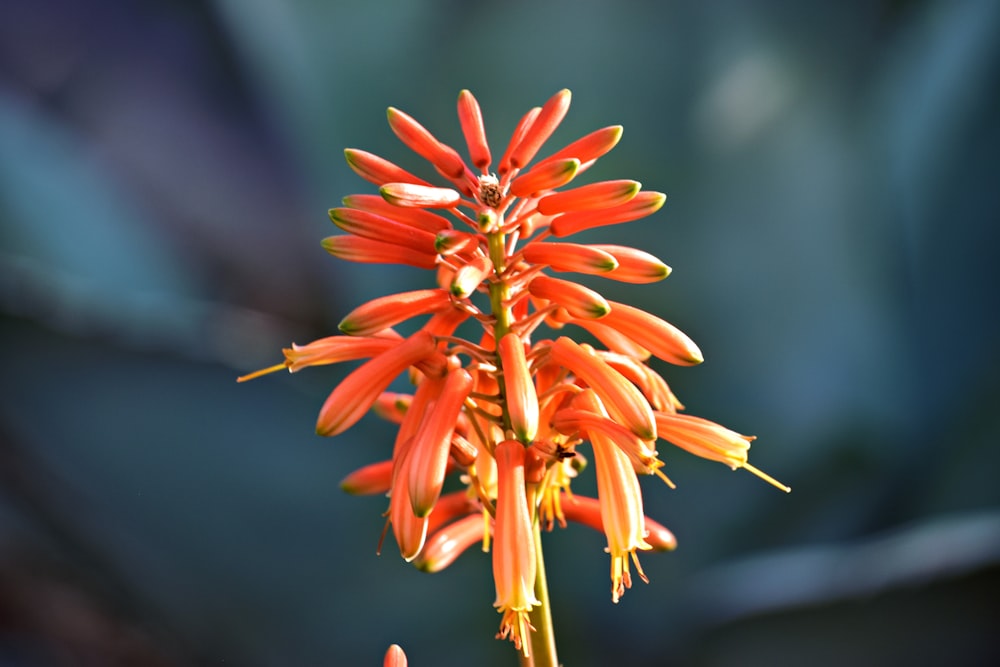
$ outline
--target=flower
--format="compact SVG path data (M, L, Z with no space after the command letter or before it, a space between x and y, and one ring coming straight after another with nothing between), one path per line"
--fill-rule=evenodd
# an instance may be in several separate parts
M391 644L384 657L383 667L407 667L407 658L402 648L396 644Z
M533 508L529 506L526 495L524 471L525 449L521 443L510 439L497 444L494 455L496 460L498 481L493 557L493 570L496 593L495 605L503 615L498 638L510 638L516 647L528 655L527 631L530 626L527 615L533 607L540 604L534 593L536 570L536 559L531 527Z
M646 363L653 356L671 364L690 367L703 361L701 350L685 333L657 315L606 298L593 288L550 273L583 273L631 284L649 284L666 278L672 269L647 251L616 245L563 241L577 232L636 220L660 210L667 197L627 178L571 185L621 140L622 126L600 128L536 160L569 109L571 93L564 89L522 116L498 160L488 141L483 114L472 92L458 94L458 117L469 161L405 112L391 107L386 114L392 133L429 163L436 175L427 180L358 147L344 150L349 167L377 188L378 194L353 194L328 213L341 234L323 239L322 246L334 256L353 262L402 264L436 271L428 286L379 297L353 308L340 323L341 334L284 349L284 362L241 377L241 381L286 368L292 372L312 366L366 359L335 387L319 411L317 433L340 436L370 411L399 426L390 452L378 451L375 462L348 475L341 485L348 493L389 495L386 516L403 558L426 572L439 572L475 543L492 552L496 607L502 616L498 638L509 638L523 654L550 645L549 663L556 665L552 640L536 589L540 549L535 525L549 529L573 521L604 531L611 560L612 598L616 603L631 584L631 567L645 580L637 555L640 550L672 550L677 544L672 532L645 516L638 474L655 474L672 486L654 445L661 438L700 456L744 468L787 490L746 461L750 440L715 423L678 413L685 409L661 374ZM598 498L574 497L571 482L585 469L588 454L594 459ZM580 327L598 340L597 345L576 343L563 328ZM400 375L412 382L413 392L387 391ZM406 664L401 650L392 646L385 664ZM442 493L449 474L459 477L459 490ZM407 336L393 329L398 326L411 327Z

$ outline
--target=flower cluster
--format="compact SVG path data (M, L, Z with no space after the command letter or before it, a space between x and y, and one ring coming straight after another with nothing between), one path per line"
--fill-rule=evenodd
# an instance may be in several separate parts
M469 90L458 96L458 114L471 165L402 110L388 109L389 126L404 144L431 163L445 187L434 185L389 161L357 148L344 151L350 168L379 188L379 195L354 194L328 213L344 234L325 239L322 246L335 257L357 262L402 264L436 270L436 286L375 298L347 314L339 325L342 334L285 349L284 362L240 379L286 368L292 373L308 366L366 359L333 390L319 412L317 433L330 437L344 432L370 410L399 426L390 457L353 472L342 484L351 493L389 495L388 521L403 557L425 571L440 571L473 543L491 549L501 636L528 652L529 613L537 606L535 529L575 521L605 532L611 560L611 593L615 602L631 584L631 567L645 581L636 552L673 549L677 543L669 530L645 516L638 475L656 475L670 485L655 446L661 439L696 455L748 470L787 491L785 487L746 462L751 438L687 414L663 377L647 364L651 356L682 367L702 362L700 349L675 326L648 312L607 299L593 289L550 274L579 273L640 285L667 278L671 268L647 252L619 245L574 243L561 240L586 229L631 221L657 212L666 197L631 180L601 181L561 190L619 142L621 126L601 128L535 162L536 155L567 112L571 94L565 89L523 117L495 168L479 105ZM571 482L583 468L585 456L593 457L598 493L596 500L571 493ZM580 343L560 333L568 324L583 328L598 345ZM430 318L406 338L392 328L419 315ZM391 382L406 373L415 388L409 395L389 392ZM458 474L465 488L443 494L445 477ZM479 323L472 341L455 332L467 320Z

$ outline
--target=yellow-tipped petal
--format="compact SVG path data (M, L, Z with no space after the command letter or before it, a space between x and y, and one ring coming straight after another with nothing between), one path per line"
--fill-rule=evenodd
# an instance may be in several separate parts
M543 275L538 275L529 283L528 290L532 296L550 301L564 307L573 317L585 319L597 319L602 318L610 312L610 305L599 293L576 283Z

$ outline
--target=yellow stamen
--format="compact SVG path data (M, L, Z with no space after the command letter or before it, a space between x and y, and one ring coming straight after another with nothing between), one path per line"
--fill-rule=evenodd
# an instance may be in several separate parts
M662 471L658 466L653 473L660 478L672 489L677 489L676 485Z
M789 486L783 484L767 474L748 463L743 463L741 467L742 467L760 478L786 493L790 493L791 489Z
M248 374L238 377L236 382L240 383L248 381L264 375L279 371L287 368L286 363L281 363L273 366L258 370Z

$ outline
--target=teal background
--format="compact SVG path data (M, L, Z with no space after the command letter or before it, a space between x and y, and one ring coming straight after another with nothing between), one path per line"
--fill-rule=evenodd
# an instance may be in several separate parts
M555 532L546 543L560 657L566 665L977 665L1000 661L997 600L1000 593L1000 307L1000 215L1000 5L993 2L457 2L6 0L0 17L0 665L377 665L390 642L402 644L414 665L514 665L511 647L492 639L497 623L488 555L472 551L438 576L419 573L398 558L391 543L376 557L385 499L347 497L337 487L343 475L388 453L393 429L371 417L331 442L312 433L317 409L348 366L234 383L235 376L280 360L280 347L331 334L344 313L371 297L431 284L426 272L335 261L318 244L335 231L325 212L347 194L375 191L346 167L343 147L363 148L430 175L385 125L386 106L402 108L464 154L454 104L462 87L476 93L497 155L521 115L565 86L574 92L571 111L543 154L601 126L624 124L624 139L584 179L633 178L669 197L652 218L589 233L584 239L641 246L674 267L667 281L646 287L594 282L608 297L637 304L677 324L699 343L708 361L692 370L659 366L690 412L757 436L750 461L794 488L788 497L750 475L661 446L677 491L644 478L646 510L679 536L677 552L641 556L648 577L612 606L602 537L578 526Z

